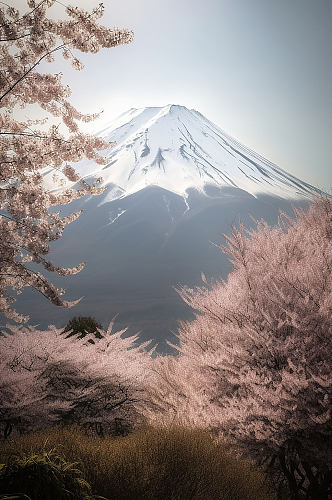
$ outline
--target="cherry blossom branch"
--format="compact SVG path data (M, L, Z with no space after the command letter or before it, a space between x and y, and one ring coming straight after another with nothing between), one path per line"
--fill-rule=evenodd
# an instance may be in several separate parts
M38 139L50 140L54 141L58 141L66 143L71 143L71 141L56 137L50 136L42 136L34 133L16 132L0 132L0 136L1 135L20 136L37 138Z
M13 22L16 23L32 15L35 11L39 9L42 4L45 3L46 0L41 0L41 2L34 8L30 11L26 13L20 18L17 20ZM1 3L3 3L2 1Z
M30 73L31 73L36 66L39 65L42 60L49 55L65 47L67 45L63 44L49 51L40 58L36 63L31 66L29 70L24 73L5 93L0 96L0 103L5 96L6 96Z
M13 41L19 40L28 36L31 36L31 33L28 33L17 37L2 39L0 39L0 42L4 42Z

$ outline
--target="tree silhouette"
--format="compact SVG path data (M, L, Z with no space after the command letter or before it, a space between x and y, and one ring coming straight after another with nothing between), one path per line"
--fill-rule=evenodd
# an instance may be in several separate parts
M78 317L74 317L68 322L63 331L63 333L70 332L66 337L69 337L73 335L81 334L78 338L82 338L90 333L94 333L97 338L101 338L101 333L97 330L103 330L103 326L94 318L89 316L90 317L84 317L80 316Z

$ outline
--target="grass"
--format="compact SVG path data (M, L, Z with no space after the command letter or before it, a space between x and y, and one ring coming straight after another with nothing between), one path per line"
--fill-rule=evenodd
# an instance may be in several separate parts
M77 427L55 427L39 432L21 436L15 439L0 443L0 463L7 463L13 455L43 454L55 451L69 463L77 462L78 469L82 472L82 476L90 485L93 493L111 500L237 500L274 500L274 496L269 490L266 478L263 473L248 462L237 458L221 444L216 444L206 432L178 427L168 428L147 428L127 436L118 438L110 437L100 438L89 436ZM45 496L31 499L34 500L48 500L52 497Z

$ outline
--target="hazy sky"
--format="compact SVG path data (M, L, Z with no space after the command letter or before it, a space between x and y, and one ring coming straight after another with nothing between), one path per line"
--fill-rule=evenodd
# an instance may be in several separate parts
M105 15L102 20L105 25L131 28L135 33L135 40L132 44L102 51L97 55L83 55L82 59L87 69L77 73L64 62L58 65L73 90L73 102L86 112L104 110L103 122L132 107L163 106L170 103L183 105L198 110L228 133L296 176L321 188L332 191L332 0L114 0L105 2ZM100 2L89 0L73 1L70 3L89 8ZM24 0L15 0L16 5Z

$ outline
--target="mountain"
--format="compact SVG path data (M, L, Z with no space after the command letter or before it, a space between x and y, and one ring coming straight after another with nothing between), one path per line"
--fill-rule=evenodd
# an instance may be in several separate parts
M160 343L160 350L165 351L165 338L173 339L178 320L192 319L193 313L182 301L173 288L180 284L201 285L201 271L208 277L225 278L231 267L226 258L213 243L224 244L222 233L230 233L232 226L240 218L248 226L253 226L252 216L257 219L263 218L272 225L277 222L279 209L292 213L291 205L306 206L312 195L321 191L298 179L233 139L197 111L180 106L170 105L158 108L130 109L97 134L107 140L116 142L116 146L103 152L108 163L97 166L87 160L75 166L87 182L101 176L107 189L101 196L91 196L74 202L64 209L64 213L82 208L84 212L78 220L71 224L52 249L56 263L67 266L75 265L82 260L87 262L86 268L78 275L67 278L49 278L66 289L68 299L84 296L83 300L72 310L57 309L32 290L25 291L17 302L19 310L30 313L32 323L43 326L54 323L61 328L73 315L92 315L105 324L116 314L118 328L129 326L129 334L141 330L142 339L151 338ZM45 181L49 188L53 187L50 172L45 171Z
M228 186L242 189L251 194L263 193L289 198L307 195L318 190L312 186L298 179L246 147L228 135L198 112L179 105L168 105L164 107L152 107L140 109L132 109L121 115L96 135L108 141L116 141L116 146L103 152L109 162L104 166L95 166L91 160L79 163L78 170L87 179L102 176L105 185L113 187L103 202L135 193L148 186L154 185L187 198L187 189L194 188L203 193L208 185L216 187Z

